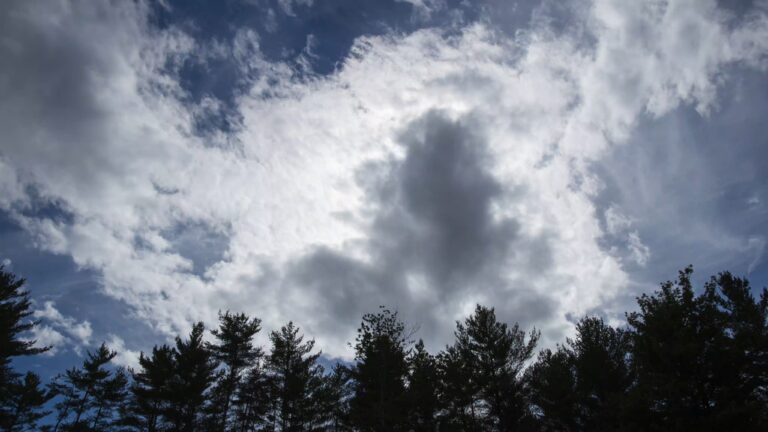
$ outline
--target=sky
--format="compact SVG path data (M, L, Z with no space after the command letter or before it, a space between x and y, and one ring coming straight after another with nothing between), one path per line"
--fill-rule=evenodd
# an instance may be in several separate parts
M495 308L501 320L542 331L542 346L551 346L572 334L575 321L589 313L619 326L637 298L692 263L697 286L724 269L749 278L757 289L768 284L765 250L768 221L768 1L662 0L471 1L431 0L7 1L0 10L0 257L6 269L26 278L40 324L29 337L53 349L22 364L48 377L76 363L103 341L118 351L117 365L135 366L140 352L185 334L196 320L215 327L219 311L244 312L263 320L259 342L267 345L267 333L292 320L322 349L325 361L348 360L361 315L384 305L396 310L434 353L452 341L455 321L467 316L478 302Z

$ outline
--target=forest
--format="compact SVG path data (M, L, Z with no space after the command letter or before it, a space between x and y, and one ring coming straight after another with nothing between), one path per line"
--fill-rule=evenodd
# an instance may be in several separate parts
M724 272L710 278L701 288L693 288L691 267L680 272L676 280L662 283L657 291L637 297L637 308L626 314L625 325L614 327L595 315L581 318L573 336L552 349L539 349L539 332L499 321L492 307L478 305L472 314L454 325L455 341L437 353L430 353L396 312L384 307L363 316L354 341L354 361L325 368L319 363L320 349L292 323L269 333L270 347L255 346L254 336L264 330L259 319L243 313L220 312L218 327L208 330L199 322L172 344L156 345L151 352L142 353L136 370L117 367L110 362L118 354L103 344L85 355L81 364L64 371L47 384L35 373L15 370L15 357L41 355L47 349L24 337L38 323L31 319L33 305L23 279L0 267L0 430L14 431L486 431L768 431L768 293L764 287L757 298L746 279Z

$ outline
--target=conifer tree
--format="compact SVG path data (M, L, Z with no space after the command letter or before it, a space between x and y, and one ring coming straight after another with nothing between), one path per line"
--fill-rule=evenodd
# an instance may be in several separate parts
M476 396L479 392L478 383L474 380L472 366L455 346L449 346L437 355L437 365L439 380L439 403L443 409L439 417L440 430L451 431L483 431L480 420L482 409Z
M36 430L38 421L51 412L40 409L53 397L41 385L40 377L33 373L29 372L21 379L17 380L11 384L9 391L5 400L9 415L0 427L0 430L8 432L18 432L23 431Z
M483 430L517 430L533 422L529 408L527 390L523 376L524 366L533 355L539 335L535 330L530 333L526 343L526 333L516 324L510 328L504 323L498 322L493 309L478 305L473 314L462 323L457 322L455 349L453 356L458 356L461 367L469 368L472 385L468 390L472 391L470 408Z
M578 416L583 430L619 430L623 423L621 418L625 394L632 382L632 378L627 361L629 353L630 341L627 333L621 329L616 329L606 324L601 318L586 317L577 324L575 340L567 340L571 353L577 378L575 391L579 401L580 415Z
M572 353L567 347L560 345L554 350L546 349L540 352L536 362L527 372L531 393L531 399L539 418L539 429L543 432L578 431L582 430L579 425L580 401L576 391L577 380Z
M437 416L440 408L438 398L438 373L435 358L426 351L423 341L419 340L408 358L409 369L407 395L409 431L422 432L435 431L437 426Z
M354 380L354 393L350 402L350 418L352 425L359 431L401 431L407 429L407 411L406 382L408 370L406 357L409 343L404 324L399 320L396 313L382 307L378 313L364 315L356 341L355 350L357 363L352 369L352 376Z
M632 382L628 364L629 348L629 338L624 330L611 328L601 318L585 317L577 324L575 340L568 339L564 346L559 346L554 353L546 350L540 354L537 362L529 372L533 402L541 412L541 419L546 430L620 430L625 423L622 419L625 394Z
M230 430L230 425L237 423L232 414L232 407L239 404L236 398L243 383L243 377L248 370L256 364L263 354L260 348L253 345L253 337L261 330L261 321L257 318L250 319L246 314L235 314L228 312L219 315L220 327L211 332L218 342L207 345L213 356L223 367L219 375L211 397L211 404L209 408L208 428L213 431L221 431Z
M89 352L81 368L72 368L56 379L52 385L52 391L62 399L56 405L58 416L54 431L102 431L116 425L118 420L117 411L126 397L127 376L121 368L112 371L105 367L117 354L103 344L94 352Z
M236 397L233 405L236 421L233 430L240 431L248 431L259 430L268 424L268 411L272 405L270 397L270 391L272 383L263 366L258 362L246 372L242 382L237 391Z
M132 373L133 382L130 388L131 396L123 423L132 430L150 432L163 431L167 422L165 415L168 408L170 386L177 368L174 349L167 345L154 346L151 356L146 356L141 352L139 359L139 370Z
M294 432L318 430L325 422L325 417L319 406L318 401L323 385L323 368L316 363L320 353L312 353L315 341L311 340L305 342L297 327L291 321L278 331L273 331L270 335L272 348L267 360L267 367L272 383L271 398L276 408L272 414L278 431L285 432Z
M49 398L44 391L39 389L40 378L31 372L23 376L11 369L11 362L14 357L38 354L47 351L48 347L35 347L36 341L23 338L22 334L31 330L37 323L27 319L32 314L29 293L24 290L25 280L5 271L3 266L0 266L0 429L9 431L27 424L34 428L35 420L45 415L41 408Z
M168 385L167 406L164 411L168 426L168 430L175 432L190 432L202 430L202 411L209 397L209 388L212 386L216 364L212 357L212 353L207 349L203 341L204 327L203 322L198 322L193 327L188 340L184 341L180 337L176 337L173 355L173 363L175 370Z
M768 315L768 296L764 288L759 301L753 297L748 282L725 273L711 280L700 295L696 296L691 283L691 267L680 272L677 282L665 282L655 294L638 297L639 311L629 314L628 321L632 331L632 364L636 382L630 395L631 420L642 430L738 430L742 431L763 430L768 426L765 372L766 342Z
M350 369L342 364L337 363L332 369L331 373L325 376L323 386L321 391L317 397L319 406L321 411L327 414L325 423L327 431L344 432L352 430L349 414L350 410L349 406L353 393L353 383L351 379L351 373Z

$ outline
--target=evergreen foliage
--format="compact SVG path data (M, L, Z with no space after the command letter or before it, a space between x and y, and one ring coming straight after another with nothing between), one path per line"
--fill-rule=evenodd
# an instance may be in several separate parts
M208 343L207 348L212 354L214 359L220 363L221 367L218 372L216 382L211 393L211 402L208 408L208 416L206 428L211 431L224 431L231 430L231 425L237 424L236 416L231 414L236 410L232 408L243 404L237 396L243 394L244 376L253 365L263 356L261 348L253 346L253 338L261 329L261 321L257 318L252 319L242 313L236 314L228 312L219 315L220 327L210 332L216 339L216 343Z
M658 291L638 297L638 309L626 315L626 327L614 327L597 317L584 317L575 325L575 336L552 349L541 350L533 361L540 333L499 321L493 308L478 305L471 315L455 325L455 342L434 356L420 339L415 345L397 313L383 307L376 313L364 314L354 345L355 361L323 368L313 340L307 340L292 322L269 334L271 346L267 356L254 342L262 322L245 314L221 313L219 327L211 332L207 343L203 323L195 323L187 340L176 337L174 345L155 346L150 354L141 353L136 370L126 371L110 364L117 354L103 345L88 354L81 365L58 376L45 388L36 374L14 371L12 358L45 352L23 336L37 324L29 320L31 303L23 282L0 268L1 356L0 431L142 431L146 432L245 431L506 431L768 431L768 290L754 291L747 280L725 272L711 278L697 294L691 283L692 268L681 271L676 281L663 283Z
M291 321L278 332L270 333L272 349L267 361L267 369L272 382L270 398L275 408L270 415L277 431L293 432L318 430L325 425L327 417L320 400L324 384L324 369L316 363L320 353L312 353L314 346L314 340L304 342L298 328Z
M58 376L51 385L51 390L54 395L61 397L55 406L57 413L57 418L53 431L102 431L116 428L119 424L117 413L125 399L128 380L126 373L121 369L111 370L105 366L118 354L102 344L95 352L88 352L87 357L80 368L71 368L62 375Z
M396 313L382 307L378 313L364 315L354 347L357 362L351 369L354 392L350 402L350 420L355 430L366 431L404 431L408 429L406 382L408 373L407 354L409 342L404 323L399 320Z
M24 428L34 429L38 419L44 416L43 406L50 398L47 393L39 388L40 378L31 372L23 376L13 369L11 364L14 357L39 354L48 350L48 347L35 347L36 341L21 336L32 329L37 323L28 319L32 313L29 294L24 288L25 280L5 271L0 264L0 429L7 431L25 430Z

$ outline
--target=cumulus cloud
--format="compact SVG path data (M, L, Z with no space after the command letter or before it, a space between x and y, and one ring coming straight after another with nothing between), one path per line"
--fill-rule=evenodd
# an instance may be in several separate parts
M31 331L30 340L35 340L35 347L40 348L50 348L42 354L48 356L52 356L58 353L61 348L65 345L67 338L59 332L46 325L36 325Z
M46 301L42 309L36 309L33 313L34 318L41 321L41 325L34 327L32 331L33 336L32 339L36 339L38 346L50 346L53 348L47 353L53 355L59 350L69 345L78 353L82 353L82 348L90 346L93 332L90 321L79 321L72 317L64 316L55 306L54 302L50 301Z
M450 340L452 322L469 312L477 301L494 305L502 318L538 326L550 342L571 331L570 319L609 302L628 285L627 256L642 267L654 253L621 207L611 220L595 204L606 184L591 167L627 141L642 118L663 116L683 104L707 115L717 107L717 92L731 67L764 68L768 46L768 18L759 10L734 19L713 1L626 2L597 0L584 4L569 26L555 29L553 22L539 18L530 30L510 36L489 24L473 23L454 33L429 28L411 34L358 38L339 71L326 77L298 74L300 64L268 62L259 54L258 37L244 28L224 50L246 72L248 89L235 97L234 129L201 134L196 125L219 106L213 101L191 104L179 82L178 65L197 59L198 43L178 29L158 30L151 25L150 10L143 2L62 2L51 5L12 1L0 14L0 128L5 131L0 152L0 206L34 236L40 248L71 256L77 265L101 271L104 292L126 302L163 332L186 332L193 319L215 323L217 310L236 309L259 315L270 328L293 319L332 356L346 356L357 318L380 303L400 307L405 319L420 325L433 349ZM27 211L42 201L67 217L55 218ZM214 239L216 252L194 252L195 239ZM622 237L616 250L605 246L606 235ZM75 339L79 335L62 323L62 332Z
M124 340L120 337L111 333L106 342L107 347L111 350L116 352L118 354L111 360L114 364L128 368L137 369L139 366L140 351L131 350L127 348Z

